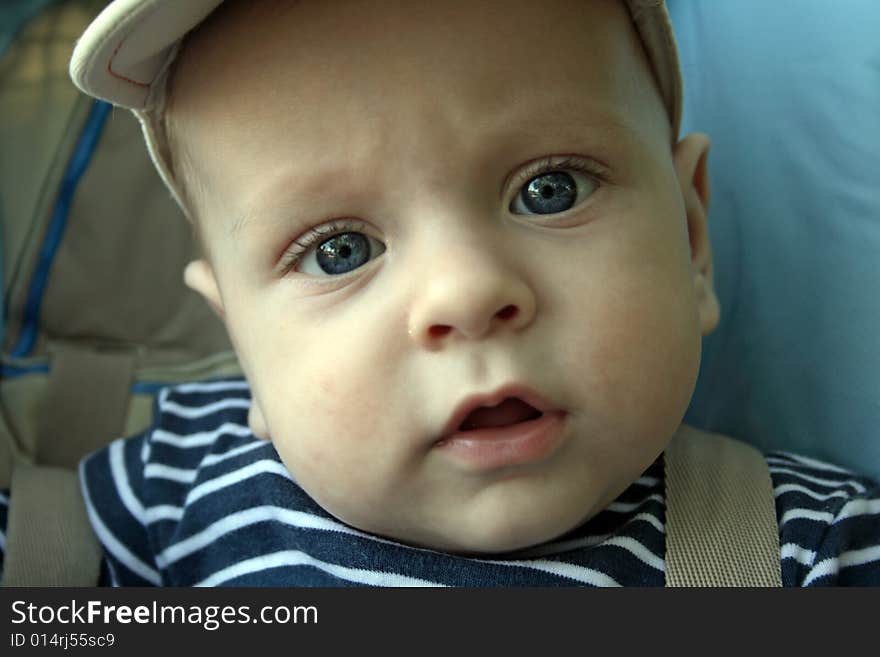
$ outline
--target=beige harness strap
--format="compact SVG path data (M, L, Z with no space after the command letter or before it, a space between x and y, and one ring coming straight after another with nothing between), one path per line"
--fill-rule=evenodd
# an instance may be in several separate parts
M779 537L772 484L766 462L762 454L752 446L718 434L707 434L683 425L665 452L666 517L666 582L669 587L734 586L772 587L781 585Z
M101 556L101 549L90 524L75 472L61 468L31 465L20 462L15 465L12 475L7 530L6 554L3 571L3 586L95 586L98 581Z
M36 466L21 459L13 463L3 581L4 586L92 586L97 584L102 553L89 521L74 468L84 455L120 436L123 431L135 361L134 351L128 350L105 351L95 347L53 342L50 347L52 357L47 399L48 412L44 416L36 447Z
M50 345L51 362L47 400L47 410L38 435L36 463L71 468L75 468L82 457L121 436L124 430L135 366L135 352L131 349L105 350L97 347L53 341Z

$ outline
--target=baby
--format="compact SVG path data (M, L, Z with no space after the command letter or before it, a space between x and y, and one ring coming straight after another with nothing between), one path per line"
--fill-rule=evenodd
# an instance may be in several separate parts
M90 516L107 553L108 581L118 584L663 584L664 534L661 455L681 427L697 378L702 340L720 321L708 232L707 136L679 136L679 72L663 3L610 0L519 2L305 0L208 2L158 3L129 42L82 43L71 70L88 90L90 75L105 75L120 89L107 97L140 110L154 161L195 228L204 256L186 267L185 282L207 300L227 328L247 380L195 384L162 393L154 428L90 457L81 468ZM784 584L880 583L877 489L874 484L807 459L777 456L770 460L774 485L800 486L798 497L777 496ZM191 27L172 63L151 85L138 78L132 49L177 41ZM111 7L133 23L146 2L118 0ZM867 547L873 556L851 564L840 556ZM862 524L841 527L840 515Z

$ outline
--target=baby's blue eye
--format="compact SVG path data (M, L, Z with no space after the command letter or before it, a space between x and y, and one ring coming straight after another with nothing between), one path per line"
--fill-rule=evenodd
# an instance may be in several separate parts
M579 172L555 171L550 171L534 177L525 184L511 203L511 211L517 214L553 214L563 212L575 206L579 200L579 196L585 196L592 192L597 184Z
M377 240L359 232L345 232L334 235L323 241L304 255L298 269L303 273L319 276L324 275L341 275L352 271L362 266L375 257L384 252L385 246Z

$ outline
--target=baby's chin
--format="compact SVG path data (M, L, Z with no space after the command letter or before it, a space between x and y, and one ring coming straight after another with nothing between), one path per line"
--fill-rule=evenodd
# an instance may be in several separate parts
M395 537L388 537L395 541L415 547L429 549L472 557L502 556L535 547L552 541L566 534L587 520L585 517L578 522L561 524L557 526L548 526L545 522L539 526L519 524L514 526L487 528L483 531L472 533L461 531L451 531L443 535L433 534L429 536L419 532L402 533Z
M414 526L375 524L368 521L352 522L338 515L339 519L356 528L392 541L415 547L475 557L497 556L532 548L555 540L575 529L591 518L597 512L592 510L585 515L581 509L578 514L572 510L567 514L555 514L548 512L538 515L511 517L503 512L494 517L483 520L463 519L444 519L444 526Z

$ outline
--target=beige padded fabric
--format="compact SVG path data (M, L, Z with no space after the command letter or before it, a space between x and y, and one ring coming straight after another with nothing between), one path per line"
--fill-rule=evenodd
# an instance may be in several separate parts
M779 541L774 496L768 468L762 454L752 446L721 435L706 433L683 425L665 453L666 511L666 585L672 587L725 586L754 587L781 586Z
M128 111L111 111L96 136L95 149L67 205L66 221L57 223L61 183L83 156L73 157L89 119L98 113L92 99L80 94L68 77L68 62L77 38L107 0L67 0L50 5L22 29L0 61L0 214L6 301L6 331L0 362L11 375L0 378L0 489L9 488L14 462L73 467L81 456L120 436L144 431L151 419L154 394L159 385L241 375L223 325L203 300L183 284L183 267L199 254L189 226L157 175L146 150L138 121ZM49 235L63 235L48 265L43 259ZM25 312L36 291L41 292L38 322ZM22 351L18 343L29 331L34 333L32 347Z
M18 463L13 470L7 530L6 552L3 573L3 586L95 586L98 581L101 557L101 548L92 530L75 472L67 469Z
M188 225L159 178L145 149L139 123L129 112L109 112L103 123L92 121L104 111L75 88L68 75L69 57L81 32L107 4L107 0L66 0L52 4L22 28L0 60L0 209L6 309L5 337L0 362L8 374L0 378L0 489L11 489L4 582L18 585L95 584L100 553L86 516L73 469L82 456L118 437L143 431L151 420L155 392L160 385L241 375L223 326L200 297L183 285L183 266L199 254ZM27 310L39 292L38 321ZM46 247L63 234L55 249Z

